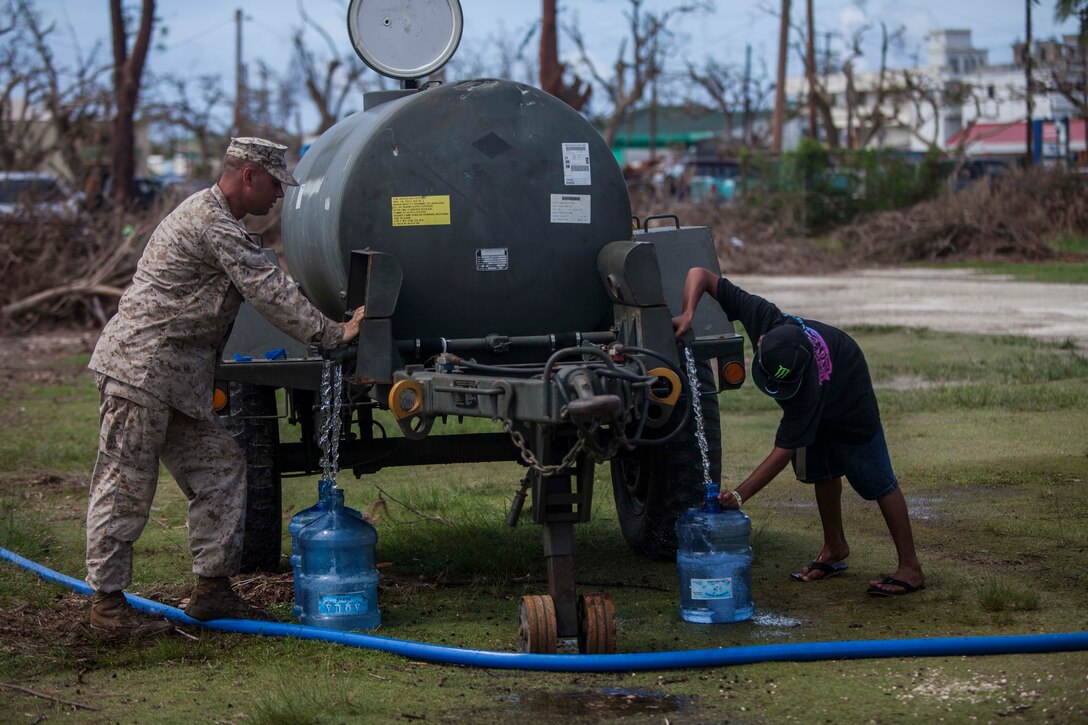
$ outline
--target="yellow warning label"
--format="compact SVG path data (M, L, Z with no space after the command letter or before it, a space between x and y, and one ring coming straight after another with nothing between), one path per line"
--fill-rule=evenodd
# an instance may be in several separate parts
M450 225L450 197L446 195L434 195L432 196L418 196L392 197L392 223L394 227L435 225Z

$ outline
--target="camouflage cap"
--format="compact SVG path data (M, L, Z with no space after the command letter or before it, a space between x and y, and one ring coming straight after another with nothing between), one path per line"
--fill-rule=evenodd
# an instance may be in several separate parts
M225 154L244 160L260 164L275 178L284 184L290 186L298 186L299 182L287 171L284 153L288 147L264 139L253 137L232 138Z

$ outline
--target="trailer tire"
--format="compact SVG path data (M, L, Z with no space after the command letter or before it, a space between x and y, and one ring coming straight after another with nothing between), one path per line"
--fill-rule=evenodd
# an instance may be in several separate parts
M247 494L241 565L241 573L261 571L274 572L280 568L282 524L282 497L281 478L276 455L279 437L275 387L233 382L230 385L230 414L226 418L227 426L245 455L247 475Z
M692 412L684 429L672 440L662 446L642 446L612 459L611 470L616 508L622 534L633 550L651 559L662 560L674 559L677 551L676 522L685 511L702 503L704 496L702 463L696 436L695 416ZM699 362L697 368L701 390L700 401L708 447L712 479L721 480L721 427L714 375L708 363Z

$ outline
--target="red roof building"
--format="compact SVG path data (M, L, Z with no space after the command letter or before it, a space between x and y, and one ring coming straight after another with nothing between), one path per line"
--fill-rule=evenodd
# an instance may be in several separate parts
M948 140L946 146L949 150L963 149L969 157L991 156L998 157L1021 157L1025 155L1026 147L1026 121L1009 123L977 123L954 134ZM1088 119L1070 119L1069 130L1069 152L1073 154L1082 153L1086 151L1086 130ZM1057 157L1058 131L1054 121L1044 121L1042 135L1043 157Z

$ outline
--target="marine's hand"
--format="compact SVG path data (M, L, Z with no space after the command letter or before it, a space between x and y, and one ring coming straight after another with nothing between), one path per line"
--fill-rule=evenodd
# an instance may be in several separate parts
M341 345L345 345L355 339L358 335L361 321L365 316L365 306L360 306L354 312L352 318L348 321L341 324L343 332L341 341Z

